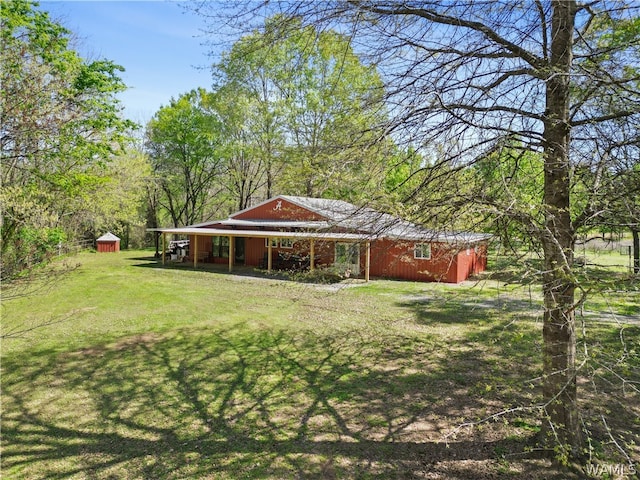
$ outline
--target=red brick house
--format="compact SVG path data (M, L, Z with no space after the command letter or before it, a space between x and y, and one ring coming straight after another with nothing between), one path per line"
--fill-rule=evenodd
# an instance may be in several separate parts
M393 216L353 205L345 201L281 195L233 214L227 219L178 228L159 229L166 246L166 235L181 235L189 237L189 249L185 259L196 265L200 262L228 264L230 271L238 265L260 267L270 270L276 268L306 268L313 269L327 266L352 276L359 276L369 280L370 276L418 281L439 281L456 283L485 270L487 259L487 242L491 235L458 232L445 234L431 231Z

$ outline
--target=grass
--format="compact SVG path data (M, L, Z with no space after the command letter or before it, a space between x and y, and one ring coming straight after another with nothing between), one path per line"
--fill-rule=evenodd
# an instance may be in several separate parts
M160 268L147 251L115 254L84 253L77 258L82 266L39 294L3 302L2 332L16 332L25 326L48 324L2 343L2 478L147 479L329 478L581 478L581 473L565 471L530 453L540 426L540 295L523 286L490 280L454 285L385 281L341 283L337 288L174 267ZM637 383L640 379L637 345L640 330L635 323L595 322L605 316L626 320L640 316L633 289L614 297L602 290L585 304L589 343L583 372L585 421L592 433L591 452L608 461L626 461L612 439L637 459L640 428ZM513 407L523 407L485 422L481 420Z

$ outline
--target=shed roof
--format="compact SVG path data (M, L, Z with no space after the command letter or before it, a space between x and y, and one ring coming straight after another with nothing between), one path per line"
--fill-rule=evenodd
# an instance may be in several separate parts
M111 241L120 241L120 238L110 232L107 232L107 233L98 238L96 241L104 241L102 242Z

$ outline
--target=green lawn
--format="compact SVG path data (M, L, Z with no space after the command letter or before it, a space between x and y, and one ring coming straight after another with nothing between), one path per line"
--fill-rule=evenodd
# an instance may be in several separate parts
M559 470L535 452L535 434L539 428L541 323L539 291L491 280L452 285L386 281L358 282L330 287L176 267L160 268L147 251L112 254L85 253L73 258L81 267L34 295L2 302L2 334L42 324L49 324L2 342L2 478L31 479L68 478L88 479L395 478L581 478L582 474ZM602 288L584 305L588 350L580 343L582 400L593 453L606 463L626 462L616 443L632 458L640 458L639 354L640 316L637 287L616 292ZM511 408L510 413L479 421Z

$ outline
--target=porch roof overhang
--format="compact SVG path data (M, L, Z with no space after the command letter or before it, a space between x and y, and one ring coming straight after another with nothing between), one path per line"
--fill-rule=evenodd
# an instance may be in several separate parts
M181 228L162 228L153 230L161 233L182 235L209 236L245 237L254 238L287 238L308 239L334 241L349 241L354 242L371 241L376 238L370 235L351 233L327 232L291 231L248 230L187 227Z
M417 232L407 232L399 231L395 232L361 233L331 232L312 230L301 231L253 230L248 230L233 228L208 228L192 226L188 227L147 229L153 231L169 234L185 235L263 238L287 238L310 239L332 241L345 241L358 242L371 241L386 238L397 241L430 242L438 242L456 245L464 245L475 244L492 239L492 234L480 234L464 232L448 233L441 233L429 231ZM282 222L282 227L300 227L303 225L291 225L299 222ZM257 223L251 223L252 226L257 226ZM268 225L272 228L277 225Z

